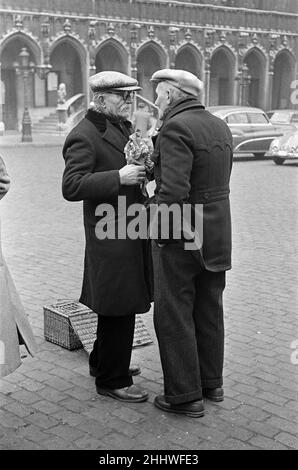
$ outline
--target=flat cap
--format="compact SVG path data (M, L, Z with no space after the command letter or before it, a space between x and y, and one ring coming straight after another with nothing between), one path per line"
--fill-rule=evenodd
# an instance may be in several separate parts
M134 91L142 88L138 86L138 82L137 80L122 73L115 71L105 71L97 73L89 78L89 86L93 92L100 91L104 92L108 90L123 91Z
M177 88L184 92L197 97L203 89L203 82L199 79L193 74L185 70L167 69L163 69L155 72L151 77L151 81L156 83L166 81L170 83Z

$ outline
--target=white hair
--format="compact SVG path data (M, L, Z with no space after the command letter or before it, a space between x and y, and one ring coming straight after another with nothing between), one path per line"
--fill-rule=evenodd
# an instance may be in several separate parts
M162 81L164 82L160 82L160 84L163 88L164 91L169 90L171 90L171 99L173 105L178 100L189 98L191 95L179 89L175 86L171 84L171 83L167 81Z

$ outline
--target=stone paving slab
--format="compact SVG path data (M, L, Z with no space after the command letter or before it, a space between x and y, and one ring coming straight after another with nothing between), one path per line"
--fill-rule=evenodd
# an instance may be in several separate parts
M152 310L142 317L154 341L152 345L134 349L133 360L142 366L142 375L135 378L135 382L150 391L150 399L146 403L126 404L96 394L94 380L88 374L88 357L84 350L68 351L43 339L43 306L62 298L77 299L82 285L83 235L81 204L64 202L61 193L61 176L63 169L60 142L51 148L40 144L35 146L21 145L3 147L1 151L12 179L11 191L1 202L3 251L33 328L40 348L36 358L26 357L16 371L0 381L0 449L10 450L23 449L117 450L122 449L210 450L233 449L248 450L298 449L297 388L297 365L291 362L291 342L298 340L297 319L297 221L296 213L297 195L297 164L288 164L278 167L269 161L235 162L232 176L233 256L233 270L228 273L225 300L226 348L224 378L226 400L221 403L205 402L206 415L199 419L164 414L153 406L154 396L162 391L162 374L152 319Z

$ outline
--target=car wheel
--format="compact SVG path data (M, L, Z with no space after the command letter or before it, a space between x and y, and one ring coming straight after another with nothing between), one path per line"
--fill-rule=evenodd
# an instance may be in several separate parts
M279 165L282 165L284 163L285 159L280 157L274 157L273 159L275 163L275 164Z
M254 153L254 156L257 158L263 158L265 155L265 153Z

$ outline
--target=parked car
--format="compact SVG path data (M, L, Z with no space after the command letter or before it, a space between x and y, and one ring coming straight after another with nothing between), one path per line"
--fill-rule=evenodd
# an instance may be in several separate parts
M298 129L298 110L288 109L281 109L277 110L271 110L266 113L269 118L271 123L281 125L281 126L291 124L297 127Z
M278 165L283 164L285 160L289 160L298 159L298 128L292 132L288 132L283 136L272 141L269 150L266 155L274 161Z
M269 149L271 142L276 138L281 136L289 130L294 130L296 127L290 124L284 125L275 124L271 122L265 112L259 108L239 106L213 106L207 108L210 112L224 120L229 126L233 136L234 152L237 153L251 153L257 157L264 156Z

